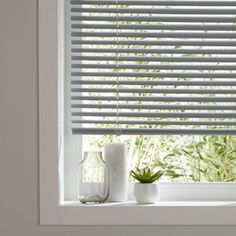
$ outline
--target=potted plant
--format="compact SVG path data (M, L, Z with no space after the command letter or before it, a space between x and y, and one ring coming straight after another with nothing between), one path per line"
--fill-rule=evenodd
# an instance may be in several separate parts
M134 196L137 202L140 203L145 203L147 204L154 203L158 200L160 196L159 189L159 184L154 182L160 179L161 176L163 175L164 171L160 170L156 172L151 171L151 169L147 167L145 167L145 168L141 170L138 168L134 171L135 170L131 170L131 176L138 181L139 181L139 183L135 183L134 188Z

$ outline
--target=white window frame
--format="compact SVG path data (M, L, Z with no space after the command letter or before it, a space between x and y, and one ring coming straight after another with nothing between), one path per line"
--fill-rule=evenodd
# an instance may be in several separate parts
M64 0L39 0L39 146L40 180L40 224L45 225L236 225L236 202L175 202L171 201L165 202L160 202L154 205L140 205L124 203L95 205L87 206L72 202L67 204L63 204L64 180L60 179L63 175L64 167L64 157L59 153L63 153L59 146L63 147L61 139L59 139L58 122L63 120L61 115L62 111L58 108L58 97L60 85L60 76L58 62L58 34L57 30L58 24L58 2ZM57 145L60 141L61 145Z

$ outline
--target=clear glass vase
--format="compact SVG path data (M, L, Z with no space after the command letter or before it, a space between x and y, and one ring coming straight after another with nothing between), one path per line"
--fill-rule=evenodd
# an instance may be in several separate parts
M84 152L84 158L79 164L77 170L77 197L81 203L101 203L106 201L108 197L109 192L108 167L104 160L102 158L102 152Z

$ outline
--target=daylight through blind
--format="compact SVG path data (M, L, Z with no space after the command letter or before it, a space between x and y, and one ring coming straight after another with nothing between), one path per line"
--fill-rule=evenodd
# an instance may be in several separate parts
M227 1L159 0L102 0L71 0L70 9L70 28L68 32L70 36L71 111L72 128L73 134L217 134L236 134L236 6L236 0Z

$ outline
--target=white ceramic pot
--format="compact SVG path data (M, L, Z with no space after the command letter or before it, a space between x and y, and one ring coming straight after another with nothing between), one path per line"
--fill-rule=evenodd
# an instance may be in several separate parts
M134 196L137 202L143 204L149 204L154 203L158 201L160 197L159 184L157 183L135 183L134 186Z

